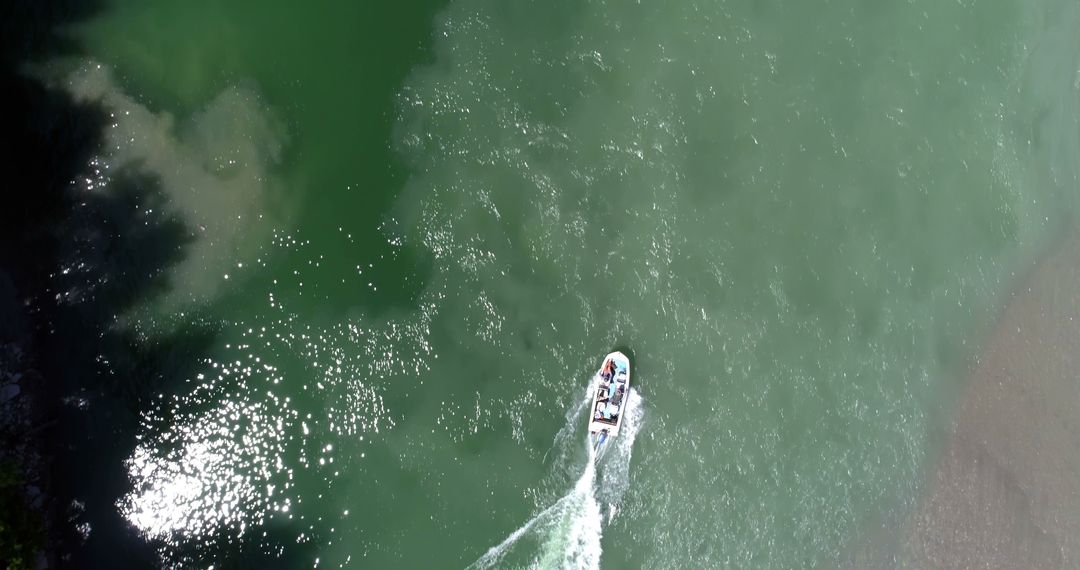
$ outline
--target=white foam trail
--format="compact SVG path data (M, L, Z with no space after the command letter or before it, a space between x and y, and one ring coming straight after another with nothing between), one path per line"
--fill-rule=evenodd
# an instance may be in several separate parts
M598 499L608 507L609 521L613 519L624 495L629 488L629 471L634 441L643 423L644 408L642 399L635 389L631 388L626 404L625 415L619 436L607 445L608 449L602 452L603 458L598 493Z
M589 458L582 476L578 481L573 491L564 498L569 499L550 525L546 525L547 532L539 555L530 566L537 569L561 568L566 569L598 569L601 552L602 518L599 505L595 497L596 461L591 442L587 440L586 445L589 451Z
M597 491L597 465L603 463L599 497L609 505L608 523L613 519L623 495L629 488L629 463L633 442L640 428L643 411L642 401L635 390L631 389L620 435L608 445L611 449L610 456L602 462L595 454L591 439L586 435L585 446L588 456L584 471L572 490L553 504L536 515L469 566L468 570L485 570L499 564L515 545L524 538L535 534L540 544L540 550L530 564L530 568L598 569L602 552L601 543L604 519ZM582 426L577 417L584 406L579 405L567 413L568 423L556 437L556 447L567 448L557 444ZM568 450L562 448L561 455L565 455Z
M496 546L491 548L479 559L468 566L468 570L485 570L500 562L513 546L535 528L544 531L543 552L541 558L533 562L532 567L549 568L557 567L570 568L596 568L599 560L599 527L594 540L590 540L588 524L583 518L595 510L595 519L599 520L599 507L593 495L596 469L591 446L586 446L589 450L589 458L584 471L571 492L561 498L554 504L540 512ZM597 565L579 566L556 565L555 560L547 561L557 555L583 561L594 551ZM596 548L587 548L594 543Z
M492 567L502 559L512 546L535 526L544 520L550 517L553 512L560 508L571 496L567 495L554 504L535 516L524 525L512 533L498 545L491 548L480 558L468 566L466 570L484 570Z

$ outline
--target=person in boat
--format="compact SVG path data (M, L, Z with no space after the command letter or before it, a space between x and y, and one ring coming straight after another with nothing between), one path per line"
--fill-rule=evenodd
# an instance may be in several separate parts
M625 393L625 385L619 385L617 391L613 390L613 394L609 398L610 402L616 405L620 405L622 401L623 397Z
M615 372L615 364L613 359L609 359L605 361L605 362L601 370L601 378L607 382L610 382L614 376Z

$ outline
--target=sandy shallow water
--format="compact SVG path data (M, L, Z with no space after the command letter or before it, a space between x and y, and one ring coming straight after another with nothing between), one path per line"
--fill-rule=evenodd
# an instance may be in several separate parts
M1037 266L1027 282L1016 290L983 348L964 389L938 461L927 477L925 494L913 512L900 524L900 532L878 531L848 562L848 567L957 568L1080 568L1080 415L1080 321L1080 236L1074 235Z

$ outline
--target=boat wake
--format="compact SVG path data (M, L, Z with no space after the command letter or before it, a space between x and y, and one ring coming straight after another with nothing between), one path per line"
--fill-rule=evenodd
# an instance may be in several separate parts
M629 487L629 465L633 443L641 424L643 409L640 396L632 388L627 403L624 431L620 436L608 441L596 451L586 433L585 444L587 459L580 477L569 492L550 506L540 512L469 566L468 570L483 570L494 567L521 567L533 569L598 569L602 552L601 539L603 530L617 515L619 504ZM570 446L559 444L570 441L575 431L584 431L579 416L591 399L590 395L585 402L568 411L567 424L555 438L560 459L568 454ZM509 563L507 558L512 556L523 563Z

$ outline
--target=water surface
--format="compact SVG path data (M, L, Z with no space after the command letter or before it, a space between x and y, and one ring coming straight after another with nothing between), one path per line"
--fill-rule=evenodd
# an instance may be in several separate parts
M73 31L89 57L74 64L66 86L76 96L103 103L116 118L88 190L109 193L113 172L131 170L159 179L170 210L188 222L186 260L170 269L170 290L122 319L147 337L192 321L218 330L218 345L176 395L164 395L141 420L140 442L126 463L133 488L116 507L172 561L222 562L256 551L317 566L466 567L588 482L579 509L501 561L512 566L827 568L881 521L910 510L965 370L1011 284L1070 221L1075 188L1077 47L1065 32L1078 12L1068 2L913 2L891 5L838 1L806 6L771 2L500 2L455 0L443 5L139 2L115 0L100 17ZM616 346L630 349L643 409L632 455L591 469L575 412L601 356ZM572 523L595 506L604 521L588 530L593 556L570 556L581 530ZM625 493L604 496L604 470L624 472Z

